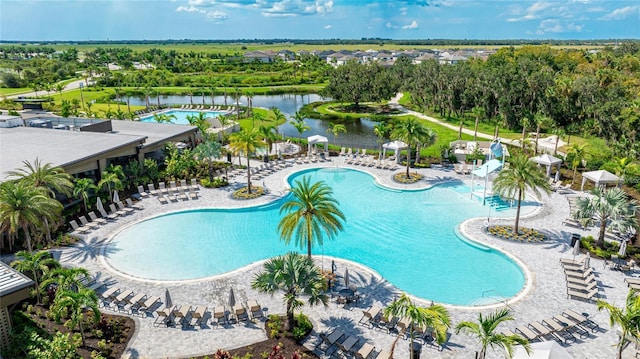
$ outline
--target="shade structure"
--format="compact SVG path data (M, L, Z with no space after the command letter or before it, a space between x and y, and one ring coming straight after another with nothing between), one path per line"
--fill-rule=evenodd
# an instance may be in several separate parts
M114 190L113 197L112 199L113 203L117 203L120 202L119 196L117 190Z
M392 150L394 151L394 155L396 159L396 163L398 163L399 159L399 152L404 149L405 149L409 148L407 144L401 141L395 140L397 141L394 141L383 144L383 158L386 157L386 151L388 150Z
M482 165L472 171L474 176L482 177L483 178L489 174L501 169L502 165L502 161L495 159L491 159L493 160L488 161Z
M514 352L513 359L573 359L573 357L561 346L555 341L544 341L544 342L531 343L531 353L527 354L525 350L521 346L517 346Z
M318 144L324 144L324 151L326 152L328 149L328 140L326 137L319 135L314 135L307 138L308 142L308 152L311 153L312 147Z
M541 165L546 166L547 170L546 172L548 177L549 176L550 176L552 166L557 166L557 169L559 172L562 161L560 158L557 158L548 154L542 154L538 156L536 156L531 158L531 161Z
M105 212L103 204L100 198L98 196L96 204L96 209L97 209L99 213Z
M582 174L583 177L581 187L581 191L582 191L587 180L593 181L596 187L602 186L606 186L608 184L618 184L620 180L619 177L605 170L594 171L586 172Z
M236 300L233 288L230 289L229 298L229 304L228 302L229 307L232 307L236 305Z

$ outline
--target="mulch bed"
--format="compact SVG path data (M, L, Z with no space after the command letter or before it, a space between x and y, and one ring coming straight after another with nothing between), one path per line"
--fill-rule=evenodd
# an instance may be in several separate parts
M420 174L416 173L410 173L408 178L405 171L400 173L396 173L393 178L394 181L398 183L406 184L410 184L415 183L422 179L424 177Z
M503 239L517 242L540 243L545 240L545 236L541 233L531 228L519 227L518 233L514 233L514 227L505 225L495 225L487 228L487 233L499 238Z

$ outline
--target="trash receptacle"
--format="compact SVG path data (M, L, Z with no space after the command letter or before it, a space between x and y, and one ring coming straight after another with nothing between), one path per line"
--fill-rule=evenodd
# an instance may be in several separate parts
M411 351L411 355L410 359L419 359L422 346L421 344L417 342L413 342L413 345L410 351Z
M576 242L580 240L581 239L581 235L576 233L573 233L571 237L571 247L574 247Z
M230 152L227 152L227 162L231 163L232 160L232 156Z

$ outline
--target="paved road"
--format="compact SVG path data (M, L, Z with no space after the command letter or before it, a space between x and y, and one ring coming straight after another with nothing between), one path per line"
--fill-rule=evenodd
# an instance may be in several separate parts
M86 82L83 80L75 80L65 85L65 86L62 92L66 92L72 90L80 88L80 84ZM12 99L20 97L36 97L36 92L27 92L29 93L24 93L5 96L8 98L6 99ZM37 94L39 96L47 95L51 95L55 94L55 91L50 91L52 92L47 93L47 91L41 90L43 91L38 91Z

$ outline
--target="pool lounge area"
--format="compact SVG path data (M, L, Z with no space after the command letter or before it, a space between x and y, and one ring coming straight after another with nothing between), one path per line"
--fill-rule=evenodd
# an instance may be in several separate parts
M597 312L594 304L567 299L563 273L559 261L562 257L571 257L571 249L568 244L572 233L579 230L562 226L561 220L569 210L567 201L562 194L554 193L542 199L544 204L521 220L522 225L542 228L549 238L544 244L526 244L504 241L488 236L483 231L485 217L464 220L457 229L462 236L483 246L489 246L514 259L527 275L524 289L507 303L501 293L489 291L475 301L474 305L489 305L481 312L486 313L493 307L510 306L516 320L502 328L512 330L515 326L557 315L564 309L590 313L592 319L600 324L600 331L567 346L566 350L576 358L591 357L611 357L616 335L609 327L607 313ZM250 280L261 268L260 261L233 271L203 279L158 281L137 278L114 271L106 263L111 255L116 256L119 249L110 247L107 240L120 230L124 231L149 218L175 212L212 208L238 209L249 204L228 199L232 188L220 189L200 189L200 200L161 205L154 199L143 199L144 210L106 225L86 236L85 240L74 247L61 249L58 254L63 264L83 266L109 283L109 287L117 286L161 297L168 289L174 303L212 306L227 303L229 288L233 288L239 301L255 299L272 314L285 312L279 295L272 297L258 294L250 288ZM361 298L355 307L346 308L332 301L327 308L303 306L303 312L313 320L315 332L306 340L310 346L318 338L318 333L337 327L374 343L377 351L390 346L395 338L389 334L357 325L363 311L373 304L384 306L391 302L402 290L386 280L379 272L357 262L358 257L347 260L320 248L314 248L315 261L327 270L335 260L339 277L348 269L351 283L357 285ZM129 357L153 358L170 357L184 357L214 353L217 348L230 349L262 340L266 337L260 325L235 325L231 328L184 330L152 326L153 318L137 318L138 331L130 345ZM415 185L403 185L392 182L392 172L379 169L365 168L380 185L400 189L412 189L429 187L435 184L467 180L451 170L435 168L418 170L427 178ZM262 180L272 194L251 201L250 205L265 205L280 198L288 185L286 178L294 172L315 167L339 168L345 166L338 157L332 163L296 165L266 177ZM423 348L423 355L434 358L470 357L478 347L472 337L453 334L442 351ZM607 284L601 293L607 301L620 303L625 297L627 288L620 273L605 269L594 259L593 264L599 280ZM479 309L459 306L449 306L453 324L466 320L475 320ZM177 243L165 243L166 250L174 256L181 256L184 245ZM450 260L462 273L473 270L463 257ZM396 357L408 357L408 342L401 339L396 349ZM425 280L437 281L440 273L436 270L421 274ZM512 219L495 219L500 215L493 212L490 223L512 224ZM242 186L246 179L240 175L233 182L231 188ZM430 301L417 298L416 303L429 306ZM222 255L210 257L213 262Z

